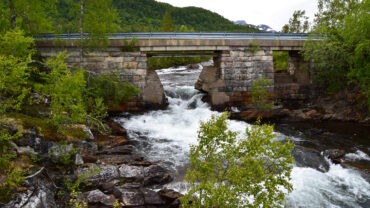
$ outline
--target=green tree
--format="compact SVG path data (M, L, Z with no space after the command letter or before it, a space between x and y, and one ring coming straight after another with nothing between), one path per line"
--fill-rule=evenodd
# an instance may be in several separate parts
M289 19L289 23L284 25L282 29L282 32L289 33L305 33L309 31L309 25L308 18L309 17L305 16L305 10L296 10L295 12L294 10L293 16Z
M308 41L305 45L303 54L306 60L314 60L315 66L315 77L318 82L327 87L331 92L347 86L346 83L353 83L360 86L361 90L368 99L368 103L370 108L370 80L369 67L370 25L370 0L352 0L348 1L340 0L320 0L318 4L319 11L316 15L314 29L314 34L320 34L321 41Z
M25 37L22 31L18 30L14 30L6 32L3 36L0 37L0 49L1 47L0 56L0 113L4 113L8 111L16 110L19 111L24 104L31 89L29 80L30 72L34 69L28 65L31 63L31 56L35 53L32 49L33 42L32 38Z
M243 139L236 138L238 133L228 130L227 125L228 114L224 113L219 116L213 116L209 121L201 123L198 135L198 145L191 146L189 155L190 159L190 165L187 171L186 178L191 187L181 200L183 207L283 207L284 198L286 193L292 190L292 186L289 181L293 163L291 152L293 145L289 142L283 143L278 141L274 141L275 136L272 125L254 125L247 130L247 138Z
M28 34L37 34L49 32L52 32L52 20L50 14L54 12L56 8L55 5L58 0L3 0L0 4L0 10L2 14L0 16L0 21L5 24L2 24L2 28L3 32L10 29L14 29L18 27L25 31Z
M52 119L62 130L65 125L76 123L84 123L87 115L85 102L84 97L84 93L86 88L85 73L81 70L76 70L72 71L67 68L65 61L66 57L65 53L59 53L55 58L51 58L46 62L46 66L51 69L47 79L48 83L44 85L43 90L44 93L51 96L51 105Z
M169 11L166 11L163 17L162 24L162 31L165 32L172 32L174 31L174 27L171 14Z

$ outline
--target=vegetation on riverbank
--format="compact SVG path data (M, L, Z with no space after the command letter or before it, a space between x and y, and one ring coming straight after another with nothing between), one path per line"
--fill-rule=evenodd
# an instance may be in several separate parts
M198 133L198 144L191 146L189 155L190 161L190 165L187 171L186 180L192 185L182 200L183 207L266 207L283 207L285 196L292 188L290 181L290 176L293 165L293 158L291 154L293 146L290 142L283 143L279 141L274 141L275 135L273 132L273 126L264 124L262 125L253 125L250 129L246 129L247 138L242 139L237 137L237 133L228 129L227 122L228 114L224 113L219 116L214 116L208 121L201 123Z
M345 1L320 0L318 4L319 11L316 16L312 31L312 38L320 37L323 41L310 41L306 42L303 53L304 56L307 61L314 60L315 65L314 78L318 83L326 88L330 92L334 92L346 88L354 88L359 87L362 94L366 97L368 106L370 110L370 16L369 12L370 8L370 0L365 0L361 1L357 0Z

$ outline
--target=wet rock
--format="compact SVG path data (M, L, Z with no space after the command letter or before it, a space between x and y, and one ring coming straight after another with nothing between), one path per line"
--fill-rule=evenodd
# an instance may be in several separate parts
M325 159L320 153L320 152L314 149L307 148L298 146L297 146L293 149L292 153L295 159L295 162L298 167L308 167L313 168L320 171L325 172L329 169L329 165Z
M89 203L93 204L100 203L104 205L111 206L116 202L116 198L115 197L111 195L107 195L100 191L101 190L96 189L96 190L91 191L87 193L87 197L86 198L88 202Z
M83 163L96 163L98 159L96 156L90 155L82 155L81 158L82 156Z
M75 159L76 151L76 150L73 146L73 144L67 144L69 145L64 144L58 145L60 144L54 144L54 145L50 147L48 151L48 155L50 159L53 163L61 163L65 165L72 162L73 163Z
M102 165L90 164L86 167L77 169L77 175L86 174L90 176L87 179L88 182L91 182L93 186L98 186L104 183L106 183L119 178L119 172L117 167L112 165Z
M127 130L123 128L120 124L114 121L110 120L108 123L108 126L111 128L112 134L117 135L127 135Z
M119 167L119 171L120 177L126 179L124 180L137 181L142 181L144 178L144 169L143 167L133 166L125 165L123 165Z
M15 200L12 201L3 207L5 208L21 208L19 207L26 208L52 208L57 207L56 203L54 199L56 191L55 186L51 180L40 172L40 173L31 178L26 181L27 185L30 187L27 191L16 194Z
M106 149L103 150L99 152L99 154L116 155L114 154L125 155L130 155L134 153L134 146L130 145L126 145L124 146L118 146Z
M182 194L178 192L171 189L163 188L165 189L160 190L158 193L165 201L170 203L174 202L174 201L182 196Z
M80 154L76 154L75 159L75 165L80 165L84 164L84 161L81 155Z
M110 136L109 139L110 137L111 141L109 145L113 147L118 146L126 145L129 144L129 140L127 138L120 136Z
M121 201L127 206L141 206L145 205L145 201L143 193L140 190L136 189L128 189L120 187L117 188L120 193L121 197Z
M142 192L144 197L144 201L146 205L164 205L165 203L165 202L160 196L157 192L153 191L152 190L143 188L144 189L141 189Z
M199 64L188 64L187 67L187 69L199 69Z
M143 157L138 155L99 155L98 159L103 162L107 164L117 165L126 164L139 166L143 166L145 165L145 162ZM144 165L140 165L142 162Z
M144 186L147 186L157 184L165 184L172 181L173 179L172 175L171 175L169 170L160 165L151 165L153 166L145 167L144 170Z
M325 150L324 152L324 156L328 157L331 160L335 163L338 164L342 162L342 157L344 157L346 153L345 150L339 149L328 149L330 150Z

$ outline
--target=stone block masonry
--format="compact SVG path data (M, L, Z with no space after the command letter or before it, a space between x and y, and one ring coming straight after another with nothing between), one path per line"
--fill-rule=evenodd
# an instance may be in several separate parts
M149 105L153 107L162 106L165 102L165 98L164 91L158 76L154 71L152 72L147 69L147 57L146 52L137 51L131 52L126 52L122 51L121 47L110 47L106 49L100 49L84 53L82 63L82 67L89 71L97 74L104 73L112 73L110 72L118 73L122 81L126 80L138 87L141 93L140 98L141 96L142 105ZM44 58L54 57L61 52L66 51L68 57L66 61L70 67L80 67L80 52L78 48L66 47L67 48L45 47L39 47L39 51Z

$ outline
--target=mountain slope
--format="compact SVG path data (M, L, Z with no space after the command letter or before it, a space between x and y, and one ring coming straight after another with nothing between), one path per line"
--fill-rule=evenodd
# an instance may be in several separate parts
M194 31L205 32L211 31L224 32L257 32L258 30L249 26L237 25L218 14L205 9L194 7L189 7L181 8L172 6L166 3L157 2L153 0L113 0L113 6L116 8L121 19L122 30L128 32L151 31L160 31L163 17L166 11L170 11L171 13L175 31L179 31L181 26L186 26Z

